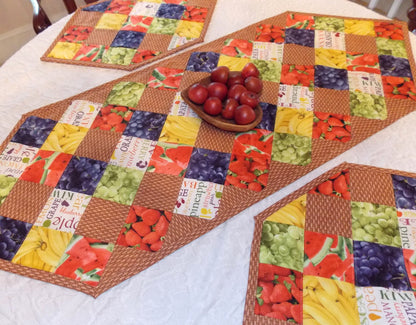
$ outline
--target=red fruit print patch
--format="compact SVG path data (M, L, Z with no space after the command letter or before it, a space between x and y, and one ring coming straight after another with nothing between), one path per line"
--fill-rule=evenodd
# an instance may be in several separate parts
M183 177L185 173L187 167L193 150L193 146L178 144L159 142L156 146L153 153L152 157L151 157L147 171L150 172L154 172L163 174L176 175Z
M142 50L137 50L132 60L132 63L139 63L153 58L162 53L160 51Z
M376 33L377 37L381 37L390 39L399 40L403 40L403 31L401 26L402 25L391 22L379 22L375 21L374 24L374 29Z
M308 231L305 231L304 248L305 258L303 274L317 276L354 283L354 268L352 240L341 236L317 233Z
M161 67L159 67L152 71L152 75L149 80L147 84L148 87L160 89L174 90L176 91L179 87L182 78L185 70L180 69L176 69Z
M101 109L99 113L93 123L91 127L92 129L97 128L102 130L119 132L123 132L127 125L130 120L133 113L128 107L122 106L111 105L107 105Z
M295 85L304 86L309 88L313 88L314 84L314 66L310 65L306 65L282 64L282 70L280 83L288 85Z
M410 99L416 100L416 88L414 82L410 78L406 77L386 76L382 76L383 88L384 92L384 96L388 98L405 99Z
M287 14L286 27L289 28L304 29L308 29L312 30L315 29L315 25L314 18L312 15L297 14Z
M332 140L342 142L347 142L351 140L351 117L348 115L337 114L320 112L314 112L314 118L312 134L312 138L319 138L327 140Z
M242 58L250 58L252 53L253 47L253 42L251 41L239 39L227 39L224 43L224 47L222 48L221 53L228 56Z
M93 62L100 62L102 61L102 57L104 53L108 48L108 45L107 47L103 45L83 45L75 55L74 60Z
M146 33L151 24L153 20L153 17L139 16L128 16L127 20L123 25L122 29L120 30L125 30L141 32Z
M161 248L171 220L172 218L172 213L167 211L153 209L140 206L133 205L130 210L117 240L117 244L128 247L134 247L140 250L151 251L157 251Z
M232 154L254 158L270 159L271 155L273 138L273 132L263 129L252 129L252 130L236 134L232 151Z
M350 173L348 169L347 169L332 176L322 183L312 189L307 193L315 194L319 194L338 197L348 200L352 199L351 198L350 185Z
M284 43L284 33L285 29L282 27L277 26L269 24L262 24L256 27L256 32L255 41L264 42Z
M208 12L208 9L197 6L185 6L185 10L182 16L181 20L192 21L197 22L201 22L201 23L205 22L206 17Z
M379 63L378 54L367 54L355 52L346 52L347 66L347 71L358 71L372 73L377 74L381 74Z
M82 42L88 38L93 29L92 27L82 26L72 26L67 29L62 37L59 41L60 42L83 43Z
M113 0L107 8L105 12L108 13L121 14L128 15L131 11L133 7L135 1L127 0Z

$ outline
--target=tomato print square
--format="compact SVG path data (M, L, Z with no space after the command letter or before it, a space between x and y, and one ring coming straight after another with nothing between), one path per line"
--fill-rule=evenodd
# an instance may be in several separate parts
M37 154L33 159L28 165L20 177L20 179L50 186L54 187L58 182L64 170L71 159L72 155L55 151L49 151L39 150Z
M74 60L92 62L101 62L104 54L107 49L108 51L108 47L104 45L89 45L83 44L81 48L76 52L73 58Z
M411 99L416 100L416 88L414 82L410 78L406 77L382 76L382 79L384 95L386 98L407 99Z
M222 54L234 57L246 58L250 58L252 54L253 48L253 42L251 41L240 39L226 39L223 47L221 50L221 54Z
M116 244L126 247L133 247L140 250L155 252L161 249L172 218L173 212L149 208L137 205L132 205L131 208L118 237Z
M79 235L74 235L69 242L67 247L54 272L56 274L79 281L93 287L97 286L104 272L106 266L112 254L115 244L103 242L92 238Z
M188 59L186 70L198 72L210 72L216 67L217 67L220 54L215 52L193 52L190 56L189 61Z
M276 105L264 102L260 102L259 104L263 112L263 116L261 122L255 127L258 129L262 129L270 131L273 131L275 122L277 106Z
M348 77L349 87L350 91L361 92L374 95L380 96L384 96L383 86L382 79L380 74L375 74L359 71L348 71Z
M374 28L377 37L381 37L389 39L398 40L403 40L403 31L401 25L393 22L383 21L375 21L374 24Z
M131 61L131 64L138 63L148 60L152 59L161 54L162 53L161 51L143 50L137 50L133 57Z
M272 154L272 160L291 164L304 166L309 164L311 162L312 146L312 138L293 134L281 133L274 133L273 141Z
M267 186L267 182L270 168L270 158L258 157L250 157L243 155L232 154L224 185L230 185L235 187L247 189L255 191L260 191Z
M354 240L353 243L355 279L355 285L361 287L375 286L385 288L392 288L405 291L411 290L409 281L406 270L402 249L397 247L388 246L364 241L358 241Z
M170 90L177 90L179 87L185 70L180 69L176 69L161 67L157 67L159 68L154 69L150 78L147 83L147 87Z
M134 5L135 1L136 0L113 0L106 9L105 12L106 13L122 14L127 15L130 13Z
M57 123L42 146L41 150L55 151L62 152L69 154L74 154L86 135L89 129L82 127L74 125L62 123Z
M279 107L276 114L275 126L274 131L278 133L283 133L292 134L309 137L312 137L313 121L313 112L300 108L300 109L284 107Z
M379 55L379 58L381 74L387 76L407 77L412 79L412 73L410 67L409 61L407 59L403 58L396 57L388 55Z
M115 48L116 47L122 47L136 49L139 47L145 35L145 33L127 30L120 30L117 34L113 41L111 45L111 47Z
M134 82L118 82L113 88L109 94L106 100L105 105L117 105L129 107L134 108L136 107L146 87L146 85L142 83Z
M123 167L134 169L145 172L148 167L150 159L156 146L157 142L155 141L129 136L122 135L122 136L118 142L115 149L110 158L109 164L118 166Z
M359 71L376 74L381 74L380 69L378 55L374 54L363 53L355 52L346 52L347 68L348 71Z
M287 64L283 64L282 67L280 82L282 84L307 87L312 90L314 86L314 65L303 65Z
M13 142L9 142L4 150L0 156L0 175L11 176L9 177L19 178L25 170L30 164L36 156L39 150L38 148L17 143Z
M153 17L141 16L128 16L127 20L126 21L123 25L121 29L121 30L134 31L139 32L146 33L153 19Z
M336 235L305 231L305 239L304 250L305 258L303 273L306 275L316 276L353 283L354 283L354 268L353 247L353 243L351 239Z
M53 120L49 119L45 119L34 116L29 116L23 123L19 128L12 138L10 142L15 142L23 144L29 146L40 148L54 127L57 122Z
M0 231L1 235L2 243L0 247L0 258L4 260L11 261L20 247L27 235L32 226L32 224L2 216L0 216Z
M90 128L97 115L102 107L102 103L97 103L85 100L73 100L67 109L62 115L62 116L58 122L88 128Z
M204 23L206 19L208 11L208 9L203 7L197 6L185 6L185 10L182 15L181 20L190 21L192 21Z
M133 114L133 110L132 110L127 107L123 106L108 105L101 108L99 112L91 126L91 129L99 129L107 131L121 132L122 133L125 129L131 118Z
M284 43L285 32L285 28L270 24L262 24L257 26L256 27L256 32L255 41L263 42Z
M189 145L177 144L161 142L159 141L155 147L146 172L154 172L163 174L174 175L178 176L183 177L185 173L192 153L193 147Z
M167 115L156 113L136 110L133 114L129 123L124 131L123 135L128 136L132 136L144 139L153 140L158 140L159 137L166 120Z
M34 225L66 232L74 233L77 228L79 221L91 199L91 196L79 193L64 190L54 189L41 211Z
M304 29L308 29L312 30L315 29L315 25L314 16L310 15L300 14L291 13L287 15L286 23L286 27L289 28Z
M351 140L352 135L351 116L347 115L338 114L321 112L314 112L312 138L317 139L322 139L338 141L343 142L347 142Z
M193 117L168 115L167 119L160 134L159 141L165 142L185 144L193 146L195 143L201 124L201 119Z
M93 29L92 27L84 26L77 26L73 25L75 26L70 26L64 33L63 37L58 41L61 42L81 43L84 41L88 38Z
M206 219L212 219L216 217L219 207L224 186L217 183L186 178L184 177L173 212L176 213L188 216Z
M251 130L239 133L236 134L232 151L232 154L254 158L266 159L270 159L271 155L273 136L273 132L267 130L255 128Z
M284 45L280 43L264 42L253 41L253 48L251 56L251 59L263 60L268 61L276 61L280 62L284 59L283 58Z
M314 91L309 88L309 87L280 84L278 98L277 107L282 107L304 109L311 112L314 108Z

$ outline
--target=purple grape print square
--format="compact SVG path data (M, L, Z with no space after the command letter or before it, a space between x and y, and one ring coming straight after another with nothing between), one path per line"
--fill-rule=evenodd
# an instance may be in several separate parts
M189 178L198 180L211 182L219 184L224 184L230 160L232 154L228 153L220 152L201 148L194 148L186 171L185 178Z
M6 260L10 261L14 256L26 237L32 225L28 223L22 221L16 220L2 216L0 216L0 258Z
M332 89L339 90L349 90L348 81L348 74L347 70L334 68L320 65L315 65L315 85L316 87Z
M40 148L54 127L57 122L53 120L49 119L44 119L34 116L29 116L21 126L13 137L11 141L34 147Z
M263 112L263 114L262 121L255 127L259 129L264 129L269 131L273 131L274 129L276 114L277 106L269 103L261 102L259 104Z
M92 195L106 168L107 164L105 162L84 157L73 156L66 168L59 181L56 187L58 189L76 192L81 193L88 195Z
M416 178L412 178L404 176L396 175L392 175L393 186L396 205L397 209L407 209L416 210Z
M157 12L156 13L156 17L162 18L173 19L180 19L185 11L185 7L181 5L172 4L168 4L164 3L165 4L161 4Z
M195 52L193 53L192 53L188 61L187 65L186 70L198 72L210 72L217 66L220 54L219 53L211 52Z
M353 249L354 257L355 282L356 286L375 286L389 288L394 288L400 290L411 290L407 274L402 249L400 248L373 243L362 241L354 241Z
M308 47L314 47L315 43L314 36L315 38L315 34L314 30L288 28L288 29L285 30L285 43L288 44L295 44Z
M105 11L109 5L110 5L111 1L106 1L86 7L82 9L83 11L98 12L105 12Z
M379 62L381 73L382 75L387 76L407 77L412 79L412 75L409 62L407 59L386 55L379 55Z
M162 114L144 111L135 111L132 116L131 119L124 132L123 135L128 136L132 136L144 139L153 140L157 141L159 137L167 117L165 114Z
M145 33L134 31L128 31L122 30L118 32L111 45L111 47L121 47L128 48L137 49L142 41L145 35Z

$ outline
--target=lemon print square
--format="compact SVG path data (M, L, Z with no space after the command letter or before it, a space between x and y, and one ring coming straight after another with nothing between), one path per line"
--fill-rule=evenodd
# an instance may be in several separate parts
M82 44L76 43L62 42L58 42L52 50L48 55L48 57L60 59L66 59L71 60L76 54L82 46Z
M227 66L230 70L231 71L241 71L246 64L250 62L250 59L246 58L240 58L223 55L220 55L218 63L218 66Z
M182 37L191 38L197 38L201 35L204 24L199 22L188 21L181 20L179 23L175 33L176 34Z
M315 64L317 65L321 65L339 69L345 69L347 68L346 59L346 52L344 51L332 49L316 48L315 51Z
M159 141L174 143L178 143L190 145L194 146L201 123L201 118L169 115L167 118L160 135Z
M344 21L345 29L345 33L358 35L367 36L375 36L374 26L374 22L372 21L360 20L349 19L345 19Z
M104 13L101 17L96 26L97 29L112 29L117 30L121 29L123 25L127 19L127 15L120 14Z

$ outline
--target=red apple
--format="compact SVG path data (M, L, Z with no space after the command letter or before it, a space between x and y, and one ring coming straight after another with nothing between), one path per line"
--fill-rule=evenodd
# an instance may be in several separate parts
M224 107L221 113L222 117L226 119L233 119L234 117L235 109L239 106L238 101L232 98L228 98L225 102Z
M218 82L211 82L208 86L208 96L211 97L218 97L221 101L225 99L227 95L228 89L226 85L222 83Z
M220 114L222 110L222 101L217 97L209 97L205 102L203 108L204 112L205 112L210 115L215 115L213 116Z
M255 111L254 111L252 107L243 104L243 105L238 106L235 111L234 118L235 122L240 125L245 125L250 123L254 121L256 117Z
M244 104L250 106L250 107L255 108L259 103L258 95L255 93L251 91L246 91L241 94L240 101L239 99L240 104Z
M211 73L210 78L212 82L219 82L225 84L226 84L228 79L229 73L229 68L226 66L217 66Z
M196 104L200 105L203 104L208 97L208 89L204 85L197 83L191 86L188 91L188 95L190 100Z
M232 98L238 101L239 101L240 97L241 97L242 93L246 92L247 90L243 85L239 84L235 84L231 86L228 91L228 98Z
M244 84L244 80L242 76L240 71L231 71L228 78L227 85L229 88L233 85L235 84L239 84L243 85Z
M257 93L257 94L261 92L263 87L263 85L262 80L256 77L252 76L245 78L244 84L247 89L248 90Z
M259 77L260 74L259 71L255 65L251 62L248 62L243 68L241 72L243 79L245 79L251 76L258 77Z

